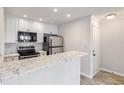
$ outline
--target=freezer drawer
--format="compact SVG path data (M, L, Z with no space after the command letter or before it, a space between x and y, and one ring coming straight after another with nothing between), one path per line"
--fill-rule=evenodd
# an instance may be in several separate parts
M63 48L61 47L55 47L57 48L52 48L52 54L62 53L63 52Z

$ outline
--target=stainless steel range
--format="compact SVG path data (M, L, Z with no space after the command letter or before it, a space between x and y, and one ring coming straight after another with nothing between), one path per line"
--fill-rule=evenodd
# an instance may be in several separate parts
M20 56L19 55L19 59L24 59L29 58L36 57L40 56L40 53L35 51L35 47L33 46L18 46L17 52L18 52Z

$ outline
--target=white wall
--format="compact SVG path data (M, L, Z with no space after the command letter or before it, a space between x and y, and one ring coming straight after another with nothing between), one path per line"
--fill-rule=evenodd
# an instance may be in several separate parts
M1 58L0 61L2 59L3 61L4 49L4 31L5 33L4 28L4 8L1 8L0 6L0 54Z
M110 70L124 74L124 18L119 19L115 18L116 19L106 20L106 21L101 23L102 37L102 60L101 67L106 69Z
M89 53L89 54L89 55L84 58L82 58L81 69L81 73L85 74L89 76L90 74L90 55L89 51L90 53L90 16L83 18L79 20L73 21L59 26L59 34L63 36L64 38L64 51L69 51L74 50L81 51Z

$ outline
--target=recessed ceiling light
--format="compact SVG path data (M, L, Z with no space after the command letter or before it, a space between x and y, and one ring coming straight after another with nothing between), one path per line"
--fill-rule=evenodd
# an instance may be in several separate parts
M111 19L115 18L116 14L110 14L106 16L105 15L106 19Z
M41 18L38 20L43 21L43 19Z
M58 9L56 8L52 10L55 12L58 12Z
M26 18L29 16L25 15L23 16Z
M69 14L66 15L67 19L68 18L72 16Z

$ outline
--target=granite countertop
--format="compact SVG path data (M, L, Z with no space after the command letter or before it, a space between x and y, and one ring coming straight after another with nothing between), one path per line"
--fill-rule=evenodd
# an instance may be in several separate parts
M38 52L42 52L40 53L45 52L47 51L45 51L41 50L43 51L36 51Z
M87 55L87 53L74 51L69 51L71 52L67 52L51 55L47 56L43 56L32 58L22 60L9 62L7 63L2 63L0 66L0 84L3 80L7 80L17 76L20 76L27 73L38 70L39 69L40 69L51 66L57 63L63 62L67 62L67 61L72 59L75 58Z
M8 54L4 55L4 57L8 57L15 56L19 56L19 54L17 53L11 53L13 54Z

